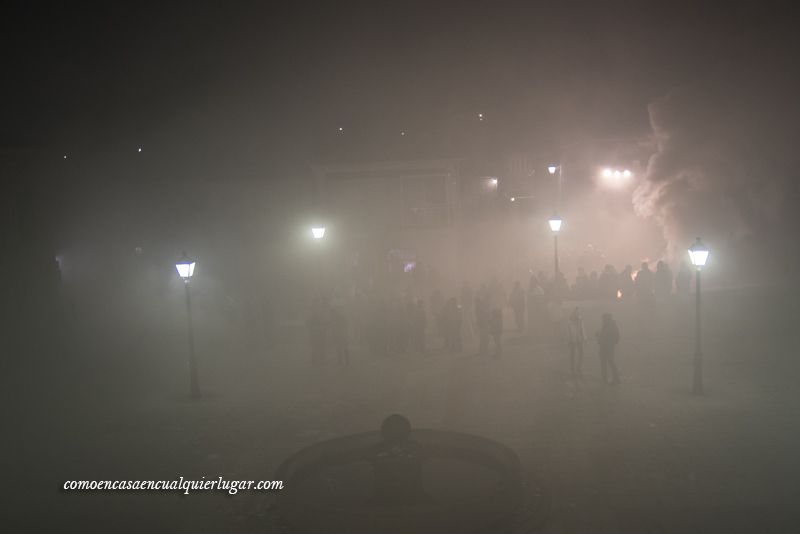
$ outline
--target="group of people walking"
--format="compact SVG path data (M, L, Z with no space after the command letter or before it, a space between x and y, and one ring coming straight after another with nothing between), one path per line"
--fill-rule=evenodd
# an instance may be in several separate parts
M583 362L587 339L583 316L576 306L566 318L562 318L562 301L567 300L632 300L649 305L676 294L688 293L692 275L691 269L684 262L675 277L666 262L659 261L653 271L645 261L635 273L630 265L618 273L612 265L606 265L600 274L593 272L589 276L580 268L572 285L560 273L550 278L543 272L531 275L526 289L518 280L507 295L497 278L484 283L475 292L467 281L463 284L459 295L446 298L440 290L434 289L427 300L418 296L420 290L409 288L404 292L372 289L368 291L356 290L347 298L337 295L329 300L321 297L314 300L307 321L313 365L320 365L326 362L326 351L332 346L339 366L350 365L350 340L366 344L373 356L396 356L411 352L428 355L431 338L440 340L441 349L450 353L463 353L465 342L477 345L477 355L499 358L503 355L504 309L509 307L517 333L527 333L530 338L566 344L571 375L579 378L583 376ZM619 383L619 373L615 358L615 348L620 338L619 327L610 313L603 313L600 329L595 333L603 382Z
M601 327L595 334L598 346L598 354L600 362L602 379L604 383L619 384L619 372L615 360L615 349L620 339L619 329L611 313L603 313ZM580 310L576 306L571 313L567 320L566 327L567 344L569 352L570 371L574 378L583 378L583 364L586 336L584 322Z

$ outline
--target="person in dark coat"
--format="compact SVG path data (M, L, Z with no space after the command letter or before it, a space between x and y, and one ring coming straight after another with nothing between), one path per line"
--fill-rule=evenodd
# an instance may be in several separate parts
M631 265L627 265L618 277L618 286L621 299L627 301L632 300L634 292L633 271Z
M461 352L462 348L461 337L462 311L459 306L456 298L452 298L447 301L442 313L442 317L445 340L445 349L450 352Z
M494 357L499 359L502 355L502 343L503 319L502 310L498 308L494 308L491 312L489 323L489 332L492 337L495 347L495 352Z
M651 303L654 297L654 273L650 270L647 262L642 262L640 270L637 272L635 280L635 291L639 302L647 304Z
M515 283L509 298L509 304L513 311L516 325L518 331L523 331L525 323L524 317L525 313L525 294L519 281L515 282Z
M425 347L425 341L427 320L423 299L418 299L411 312L412 338L413 347L416 351L424 354L426 352Z
M582 366L584 351L584 344L586 339L583 319L577 306L571 314L567 322L567 335L570 354L570 362L571 372L574 377L582 377Z
M538 281L536 277L532 275L529 282L527 301L528 317L528 331L532 334L538 334L543 331L546 320L546 300L545 291Z
M617 273L613 266L609 264L606 264L599 278L599 285L601 289L602 298L609 299L613 299L621 297L621 294L618 294L619 288L619 278Z
M475 300L475 312L476 322L479 338L479 355L485 355L487 351L490 332L491 304L489 293L485 285L482 285L478 291Z
M617 325L610 313L604 313L602 317L602 325L600 330L596 333L599 349L599 354L601 362L601 372L604 383L608 383L608 368L611 372L611 383L615 384L619 384L619 373L614 359L615 353L615 348L620 338L619 330Z
M663 261L658 261L656 270L654 283L655 289L655 295L658 300L665 300L670 297L672 292L673 280L672 272L668 265Z

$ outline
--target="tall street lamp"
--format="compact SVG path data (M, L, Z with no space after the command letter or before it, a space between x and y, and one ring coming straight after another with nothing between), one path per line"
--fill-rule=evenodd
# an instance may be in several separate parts
M696 309L696 321L695 346L693 372L693 383L692 392L696 395L702 395L704 390L703 385L703 367L701 345L701 270L706 264L709 254L709 250L701 241L699 236L696 241L688 250L691 263L696 268L695 279Z
M196 399L201 397L198 380L198 374L194 348L190 291L189 282L193 275L196 263L194 260L189 258L184 251L183 255L176 264L176 270L184 282L186 301L188 327L189 361L190 397Z
M555 282L558 282L559 269L558 246L558 234L562 225L562 219L557 215L553 215L548 221L551 230L553 234L554 240L554 270Z

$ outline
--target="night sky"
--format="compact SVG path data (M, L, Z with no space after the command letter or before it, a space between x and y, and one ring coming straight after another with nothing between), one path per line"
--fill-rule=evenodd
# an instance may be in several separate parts
M190 151L262 158L265 166L324 158L343 152L375 159L393 153L457 151L464 127L489 129L490 144L522 150L536 143L562 143L589 137L637 136L649 133L647 104L674 89L735 70L757 68L764 61L789 65L780 12L733 2L723 9L671 3L658 7L639 2L618 2L612 6L562 2L527 3L518 6L414 3L310 4L253 3L219 4L204 2L162 5L122 2L99 7L59 6L26 3L6 13L3 31L11 46L6 47L2 144L44 146L59 152L89 153L115 146L144 146L178 154ZM478 112L486 115L483 125L474 120Z
M672 249L704 228L730 242L752 235L754 242L796 251L788 229L798 222L792 199L797 198L795 135L800 116L796 102L800 78L792 53L798 41L789 11L759 3L731 2L724 4L618 2L607 5L560 2L506 4L428 3L297 4L200 2L160 5L124 2L92 7L20 3L6 11L1 24L7 41L0 146L33 150L36 158L55 162L68 155L67 167L37 179L102 181L106 188L147 175L181 182L256 179L266 183L297 183L310 177L310 164L473 156L489 160L510 152L558 152L583 141L614 138L672 139L666 153L647 173L654 187L639 190L637 212L662 224ZM146 158L147 168L134 158Z

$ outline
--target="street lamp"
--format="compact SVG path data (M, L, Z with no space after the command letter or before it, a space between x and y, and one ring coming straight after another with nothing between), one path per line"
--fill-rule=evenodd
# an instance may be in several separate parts
M185 288L188 328L189 358L188 362L189 366L190 392L191 397L196 399L201 397L198 381L198 377L197 364L194 351L191 305L191 298L189 284L195 269L196 262L188 257L184 251L183 255L176 264L176 269L179 275L183 279Z
M558 234L561 228L562 224L562 219L557 215L553 215L548 221L551 230L553 234L554 240L554 272L555 280L558 280L559 269L558 248Z
M696 307L696 323L695 346L693 373L693 385L692 392L696 395L702 395L704 390L703 385L703 367L701 345L701 271L707 261L709 254L709 250L701 241L698 236L695 242L688 250L691 263L696 268L695 279Z
M324 226L316 226L311 228L313 238L316 239L321 239L324 237L326 229Z

